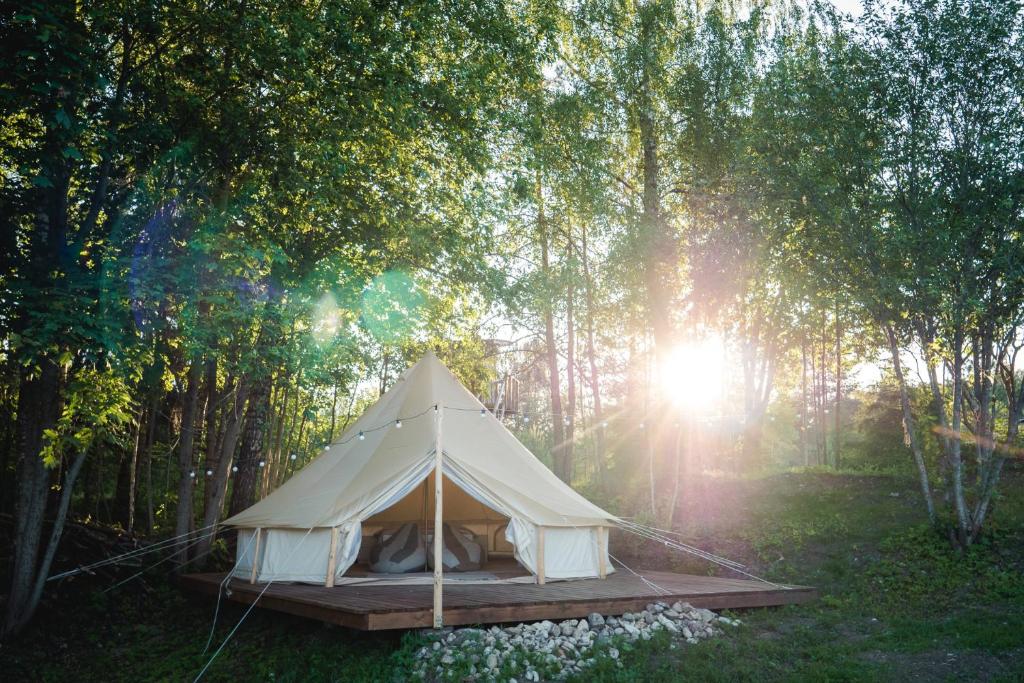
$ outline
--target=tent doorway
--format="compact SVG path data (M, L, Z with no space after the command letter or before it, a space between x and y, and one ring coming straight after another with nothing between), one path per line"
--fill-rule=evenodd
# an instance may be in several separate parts
M508 517L479 501L462 489L446 475L442 475L443 499L442 511L444 524L464 535L470 535L481 551L481 571L499 578L529 575L529 571L517 562L514 556L514 547L506 538L505 534L509 521ZM434 490L436 472L431 472L426 478L403 498L391 506L371 516L362 523L362 539L356 563L347 573L351 576L371 575L371 557L379 544L387 541L405 525L414 524L423 538L427 553L431 553L435 514ZM425 565L417 571L425 572L430 571Z

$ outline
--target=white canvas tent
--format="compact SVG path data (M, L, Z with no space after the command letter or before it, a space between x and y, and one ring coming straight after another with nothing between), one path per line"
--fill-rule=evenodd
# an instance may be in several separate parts
M365 525L384 527L403 520L403 511L419 511L438 528L441 522L500 522L515 559L542 583L547 579L599 578L612 571L607 552L607 529L619 521L581 496L552 473L471 394L433 354L429 353L411 368L332 445L272 494L224 523L239 528L237 576L253 580L317 583L333 586L357 560ZM435 562L435 601L440 595L440 562ZM434 545L435 560L440 558L440 539ZM432 474L439 469L443 475L440 482Z

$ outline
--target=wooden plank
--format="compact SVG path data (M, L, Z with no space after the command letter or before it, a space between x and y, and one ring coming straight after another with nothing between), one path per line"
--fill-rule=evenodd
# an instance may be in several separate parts
M454 625L583 617L592 612L611 614L642 610L651 602L682 600L695 606L713 609L757 607L804 603L817 597L815 589L800 586L782 587L751 581L644 571L645 577L667 591L669 595L661 595L638 577L616 573L603 580L593 579L538 584L445 584L445 604L441 616L445 624ZM375 585L340 586L330 589L320 586L297 584L254 585L235 579L228 583L231 600L247 605L258 599L261 607L364 630L376 630L431 627L434 622L431 584L399 586ZM208 573L183 576L181 580L184 588L215 596L225 574Z

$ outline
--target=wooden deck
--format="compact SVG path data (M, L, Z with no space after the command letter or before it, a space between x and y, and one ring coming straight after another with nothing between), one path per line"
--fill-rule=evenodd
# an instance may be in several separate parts
M775 587L754 581L648 571L640 573L669 594L661 594L637 577L620 570L607 578L554 582L545 585L504 583L460 585L447 582L444 587L444 625L460 625L577 618L596 612L606 615L641 610L650 602L683 600L695 606L713 609L762 607L801 603L815 599L818 595L813 588L798 586ZM258 601L260 607L362 630L380 630L428 627L432 625L432 587L428 585L344 585L332 588L299 584L272 584ZM215 596L224 573L205 573L182 576L184 588ZM266 586L233 579L229 583L231 600L250 605Z

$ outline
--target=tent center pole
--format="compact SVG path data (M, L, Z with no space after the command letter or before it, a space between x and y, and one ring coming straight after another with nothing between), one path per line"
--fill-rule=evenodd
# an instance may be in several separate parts
M443 535L442 531L443 523L443 493L442 456L443 452L442 435L443 406L437 405L435 409L436 418L435 429L435 456L434 485L435 504L433 546L434 563L433 578L433 628L441 628L443 624L442 595L443 579Z

